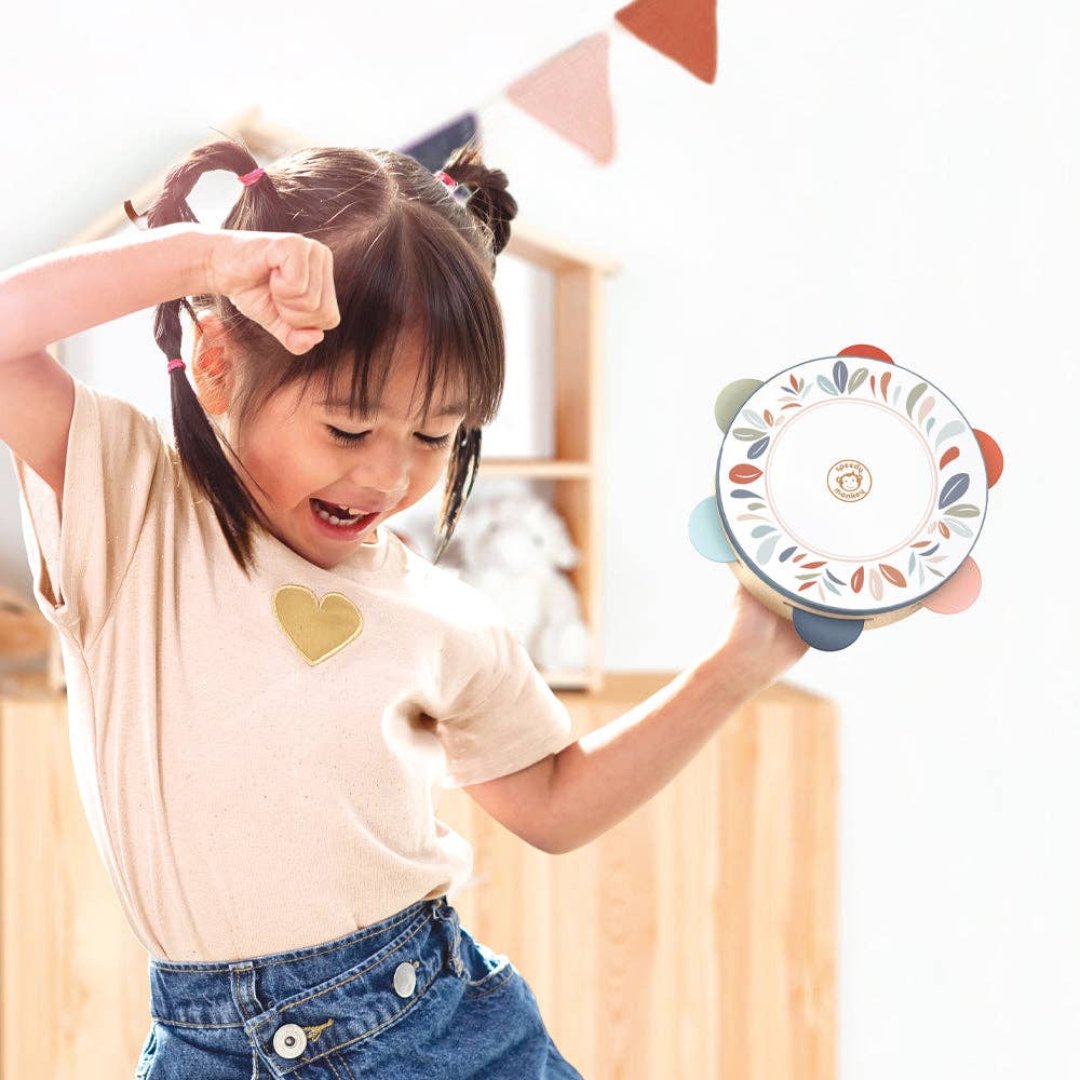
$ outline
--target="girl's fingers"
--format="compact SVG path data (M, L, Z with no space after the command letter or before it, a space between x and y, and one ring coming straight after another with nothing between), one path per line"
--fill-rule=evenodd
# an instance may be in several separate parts
M337 307L332 269L332 254L324 244L311 248L311 260L309 286L313 303L313 311L309 316L309 323L317 327L328 329L338 325L340 318Z
M324 299L330 321L327 328L333 328L339 325L341 321L341 317L336 295L336 288L333 273L333 257L330 249L326 248L323 266L324 291L322 295Z
M329 248L311 249L311 258L315 263L309 267L307 292L302 299L306 302L299 306L278 303L282 313L297 329L309 332L332 328L340 324L340 314L337 303L333 278L332 259ZM315 340L323 337L320 332Z
M341 320L336 312L336 299L333 294L332 270L328 270L327 258L330 254L328 247L312 243L307 248L303 274L305 285L304 291L294 292L279 281L273 289L275 303L285 320L299 328L316 329L336 325ZM294 283L299 280L299 267L295 264L290 267Z
M317 344L323 336L321 332L314 332L310 330L293 330L286 331L284 343L289 350L299 355L307 352Z
M319 255L316 249L310 247L308 257L308 275L310 299L313 303L314 311L314 319L315 323L321 323L321 310L325 288L324 276L321 272Z
M295 298L304 296L308 288L309 278L309 255L303 238L298 235L284 239L274 250L271 256L278 260L276 265L280 273L277 283L281 295Z
M256 321L276 337L287 349L296 354L306 353L323 339L325 331L340 324L341 319L335 292L332 251L319 241L297 234L278 235L260 243L257 249L250 248L251 238L230 236L229 243L238 243L241 254L258 249L257 264L237 268L234 276L238 279L237 288L229 287L228 294L242 313ZM229 276L222 273L222 282Z

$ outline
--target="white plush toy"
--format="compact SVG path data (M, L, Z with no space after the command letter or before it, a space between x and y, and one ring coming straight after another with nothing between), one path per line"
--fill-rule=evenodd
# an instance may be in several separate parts
M524 490L485 498L475 491L463 510L452 539L438 565L492 597L537 667L549 671L582 670L589 665L590 634L581 616L577 594L563 570L576 566L580 558L563 520L546 501Z

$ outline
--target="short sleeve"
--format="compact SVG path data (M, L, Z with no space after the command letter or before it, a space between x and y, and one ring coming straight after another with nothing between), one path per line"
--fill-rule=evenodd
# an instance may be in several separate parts
M573 743L571 715L535 666L524 645L504 621L498 620L480 630L475 655L477 667L460 689L452 713L442 717L437 729L447 757L446 787L456 788L486 781L516 772Z
M62 505L58 505L53 489L28 465L12 453L18 487L23 536L33 578L34 596L46 618L84 647L89 646L107 618L138 544L157 470L164 467L167 447L154 421L130 403L87 386L76 378L74 404L66 451Z

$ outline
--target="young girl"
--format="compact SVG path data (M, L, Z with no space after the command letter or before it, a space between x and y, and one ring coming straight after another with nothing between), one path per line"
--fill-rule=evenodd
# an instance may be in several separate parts
M493 604L477 590L435 566L469 495L479 459L481 428L496 414L504 380L504 336L492 278L517 208L503 172L486 169L475 146L458 150L435 177L408 156L381 150L309 148L262 170L242 145L226 139L200 148L169 173L141 231L38 258L0 276L0 436L13 452L36 601L60 633L67 679L73 763L90 827L130 925L148 949L152 1024L135 1075L142 1077L347 1079L357 1077L580 1077L551 1041L530 988L509 960L473 939L446 898L472 872L471 848L433 815L438 786L476 786L519 772L532 785L484 802L524 838L551 851L570 849L545 829L541 811L554 756L573 744L569 717ZM176 449L136 407L72 379L43 346L152 305L162 376L170 380ZM588 817L575 841L613 825L679 769L725 713L701 720L707 690L697 680L685 732L673 725L663 750L652 730L612 746L610 782L594 804L574 792ZM761 605L743 606L737 634L755 657L755 691L791 664L805 646ZM387 520L424 496L445 473L447 482L434 561L417 556L387 528ZM212 169L232 170L242 182L237 203L220 229L199 225L185 200L199 177ZM193 321L195 343L189 370L181 357L181 308ZM116 364L146 363L150 357L116 356Z

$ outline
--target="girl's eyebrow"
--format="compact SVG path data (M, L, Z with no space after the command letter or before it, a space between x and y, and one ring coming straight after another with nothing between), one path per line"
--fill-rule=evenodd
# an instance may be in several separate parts
M335 411L352 413L351 403L348 399L338 398L327 398L319 402L322 406ZM462 403L456 402L446 406L441 411L429 415L437 418L466 412L466 406Z

